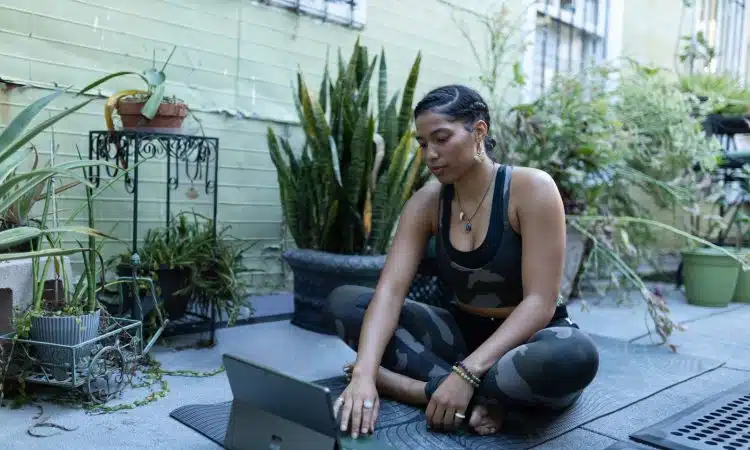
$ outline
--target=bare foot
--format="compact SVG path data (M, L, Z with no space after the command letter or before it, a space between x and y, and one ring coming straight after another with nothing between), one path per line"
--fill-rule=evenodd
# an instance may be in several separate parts
M502 425L503 417L502 410L498 408L489 408L478 403L474 408L470 417L469 424L478 435L489 435L494 434L499 431Z

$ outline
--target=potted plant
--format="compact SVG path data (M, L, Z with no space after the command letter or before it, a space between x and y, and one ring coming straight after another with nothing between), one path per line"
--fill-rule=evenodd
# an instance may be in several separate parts
M706 239L739 258L740 262L720 251L714 248L689 248L683 251L685 258L683 265L683 278L689 301L693 303L708 306L727 306L730 301L746 303L750 302L750 271L747 266L748 262L749 248L747 241L750 231L748 227L750 220L747 214L747 195L750 190L750 174L747 163L740 167L728 168L732 172L721 176L716 180L711 180L707 174L705 184L695 183L701 189L701 194L693 207L689 210L688 225L697 233L702 233ZM730 297L723 292L730 287L736 270L731 266L737 267L736 285ZM710 207L709 214L701 214L701 205ZM729 189L733 183L737 183L738 190L733 193Z
M166 80L166 75L164 71L176 49L175 45L160 70L157 70L155 56L152 67L142 72L124 71L114 72L83 89L87 91L106 81L123 76L134 75L140 78L145 84L145 89L126 89L117 92L108 97L105 106L105 123L109 131L115 131L113 112L118 112L124 130L140 130L160 132L174 132L182 127L182 123L189 113L189 108L183 101L173 96L165 96Z
M733 299L741 268L736 259L731 254L729 249L717 245L724 245L736 216L732 213L724 215L717 214L716 208L726 201L722 184L713 180L710 172L696 171L692 178L695 188L694 199L691 206L686 208L685 227L692 234L698 236L716 245L710 246L692 243L681 251L682 261L682 280L684 284L686 298L690 304L711 307L726 307ZM702 212L706 208L711 210L707 213Z
M77 361L86 357L88 352L87 348L81 348L79 354L71 355L69 348L57 346L77 346L98 336L101 317L101 311L97 296L97 292L105 287L103 264L97 268L101 243L97 246L96 237L110 237L94 229L92 193L87 186L86 191L86 203L88 211L88 227L81 228L88 236L88 247L84 247L79 241L79 250L83 257L84 272L75 283L71 283L72 274L66 273L64 264L54 256L46 258L42 269L40 270L41 259L38 255L32 258L34 280L33 299L30 307L16 323L16 336L22 339L27 338L42 344L36 346L36 357L43 363L59 366L71 363L71 359L76 355ZM50 212L52 192L51 183L47 182L48 187L40 227L45 231L48 217L54 215L57 224L57 211ZM46 236L51 248L59 250L63 235L53 228ZM54 264L55 281L51 290L46 287L50 264ZM97 288L98 278L102 285Z
M183 212L174 216L167 227L153 228L148 231L143 244L138 251L140 258L139 274L153 279L160 299L159 304L166 312L171 320L177 320L185 316L191 301L199 311L208 317L212 311L219 317L228 317L232 323L242 307L252 308L248 301L249 284L244 275L257 272L246 267L243 260L244 253L254 246L254 242L245 244L228 237L229 226L219 230L214 238L212 220L194 212ZM117 256L110 262L115 264L119 276L130 276L130 252ZM141 296L149 294L143 290ZM192 220L187 219L192 214Z
M646 286L642 277L634 268L647 263L657 267L659 233L665 231L700 245L710 244L699 236L652 217L654 208L672 209L689 203L691 183L684 175L696 164L708 170L714 168L722 153L720 143L705 133L703 126L705 114L694 95L682 91L677 83L664 72L634 63L623 67L598 66L573 75L560 74L538 99L531 103L512 106L497 126L499 159L505 163L536 167L546 171L556 180L565 204L569 228L568 241L572 238L571 227L586 239L586 249L578 265L570 257L566 261L566 275L577 272L577 284L586 276L599 292L631 284L644 295L660 334L667 337L675 326L666 315L669 311L663 299ZM615 73L619 78L616 86L609 81Z
M207 245L206 239L211 236L196 235L195 227L191 227L187 222L183 214L172 219L169 227L149 229L138 252L140 257L139 275L153 279L159 296L161 305L172 321L181 319L185 315L190 299L187 295L177 295L176 292L185 287L187 283L190 267L196 264L201 246ZM127 252L115 257L117 276L130 276L132 269L130 263L131 253ZM131 304L126 306L132 307L132 296L128 296L125 300ZM143 287L139 295L143 296L149 294Z
M192 300L198 312L204 316L219 318L231 325L235 322L242 308L247 308L252 315L252 305L249 301L250 283L246 276L250 274L264 272L246 266L244 259L245 253L256 245L254 241L244 242L229 235L230 227L226 226L219 229L213 237L213 220L196 213L189 213L194 217L191 224L185 218L186 212L179 215L180 221L179 229L192 235L192 241L195 246L194 261L187 272L187 279L183 287L174 293L178 296L186 296Z
M746 89L739 80L729 74L695 73L679 76L680 89L684 92L693 94L704 103L710 115L726 117L746 116L750 107L750 90Z
M736 218L737 224L737 240L735 250L745 263L740 265L740 269L736 286L733 294L732 301L739 303L750 303L750 271L746 266L750 265L748 258L750 255L750 245L747 244L750 237L750 230L747 225L750 225L750 217L744 211Z
M31 210L16 205L26 204L46 187L44 210L41 216L40 226L35 227L22 224L0 231L0 261L31 259L34 269L38 268L40 258L47 258L47 267L52 258L64 257L88 249L72 249L55 246L41 248L41 237L51 241L50 236L68 232L93 236L101 234L87 227L56 226L50 229L44 226L49 210L50 198L54 193L49 181L54 177L64 177L76 179L80 184L93 187L85 177L85 168L96 165L115 169L114 165L101 161L75 160L39 168L35 165L28 172L18 173L17 169L30 155L29 142L48 128L92 102L94 98L79 101L71 107L56 113L32 126L32 122L49 104L67 91L57 90L38 99L27 106L7 124L0 134L0 217L19 217L18 212ZM87 286L95 286L90 275L82 278L93 282L86 284L85 280L76 284L75 306L67 309L71 314L76 310L90 312L94 311L84 296L91 292ZM20 322L21 335L29 336L33 327L36 338L45 339L38 333L46 327L32 313L26 313ZM45 284L35 283L33 303L37 305L36 312L42 308L45 291ZM100 79L78 93L82 95L107 80ZM52 289L52 298L61 291L58 283ZM48 352L45 359L54 360L57 355L52 355ZM84 322L94 321L85 313ZM82 169L83 176L79 176L75 169ZM3 383L0 379L0 396L3 390ZM21 250L10 252L1 252L8 249ZM1 373L5 379L5 367Z
M306 329L326 333L332 332L331 324L324 319L325 303L329 292L343 284L375 285L382 270L394 227L407 198L429 178L418 147L415 150L412 126L412 103L422 55L417 55L403 89L400 104L397 94L388 99L385 51L370 61L367 49L357 41L347 64L340 57L337 76L332 79L326 65L320 90L317 96L311 92L302 74L298 74L295 101L301 126L305 134L305 142L301 152L294 152L288 140L268 128L268 145L277 173L285 223L294 239L297 248L285 252L283 256L293 271L295 310L292 323ZM376 95L371 95L370 84L376 68L380 70ZM370 110L371 97L377 98L376 112Z

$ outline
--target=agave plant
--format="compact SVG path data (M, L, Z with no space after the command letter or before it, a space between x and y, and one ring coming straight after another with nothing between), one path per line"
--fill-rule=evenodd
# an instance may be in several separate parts
M337 78L333 81L326 65L318 96L313 95L299 72L295 102L306 141L300 154L296 155L287 139L278 137L270 127L267 134L270 155L277 171L281 201L286 221L297 247L344 254L382 254L386 252L394 226L406 201L413 192L424 184L429 176L419 148L415 146L412 128L412 104L421 62L421 54L417 55L405 84L400 102L398 92L388 100L386 51L370 60L367 49L357 41L347 64L339 53ZM377 113L372 113L370 105L370 85L376 68L380 68L377 95Z
M21 226L30 226L31 223L40 224L39 220L31 217L31 212L36 203L47 198L45 191L45 182L36 186L36 188L23 195L19 200L8 208L0 217L0 230L5 230L15 228ZM55 194L59 194L68 190L80 184L77 180L59 187L53 190ZM31 148L34 155L33 163L31 169L32 171L36 170L39 162L39 156L36 149L32 144ZM30 250L31 243L26 243L18 247L8 249L6 252ZM10 175L16 175L15 171Z
M115 168L112 164L102 161L80 159L47 167L33 169L27 172L17 173L18 168L33 150L28 145L33 139L48 128L64 118L86 106L96 98L93 97L82 101L42 121L29 129L30 124L42 110L66 91L58 90L37 100L29 105L10 122L0 134L0 216L4 216L17 205L36 193L40 185L44 186L52 177L59 176L71 178L88 187L94 187L83 175L79 175L76 171L93 165L108 165ZM86 234L92 236L102 234L88 227L67 227L59 229L47 229L42 227L20 226L14 228L0 231L0 251L8 249L52 233L69 232ZM37 256L58 256L72 254L82 250L78 249L48 248L25 252L19 252L0 254L0 261L27 258ZM83 94L96 87L111 77L104 77L92 83L77 94Z

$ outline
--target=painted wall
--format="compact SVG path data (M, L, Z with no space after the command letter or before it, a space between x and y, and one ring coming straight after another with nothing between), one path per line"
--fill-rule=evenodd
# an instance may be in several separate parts
M163 63L174 45L178 46L167 69L168 92L188 101L206 134L220 138L219 199L218 219L238 237L259 241L248 260L251 266L267 271L268 275L254 278L259 289L276 289L282 269L278 250L282 237L282 218L275 172L267 152L265 132L269 125L292 137L297 136L291 86L298 66L312 85L319 84L327 48L331 50L332 62L340 45L346 58L358 34L374 53L385 47L392 91L401 87L418 50L422 50L423 62L418 95L441 83L472 82L476 64L455 24L458 19L474 30L472 13L493 6L477 0L459 2L460 8L442 0L368 0L366 26L360 31L250 0L133 0L126 2L115 0L5 0L0 3L0 78L5 83L0 90L0 124L5 124L26 105L58 85L79 88L105 74L122 70L140 70ZM33 141L45 158L55 146L57 161L74 158L78 150L87 155L89 130L104 130L103 102L100 98ZM141 165L138 220L140 237L149 228L165 223L166 170L163 164ZM96 201L97 227L121 237L129 240L132 230L132 199L119 183ZM203 192L195 201L186 197L191 184L183 176L177 190L173 192L173 209L194 209L202 213L211 213L210 197ZM77 189L60 196L61 221L83 200L83 190ZM123 88L141 87L136 77L110 81L101 92L106 95ZM75 103L68 97L48 108L52 112ZM124 245L108 245L106 255L127 251ZM189 132L199 132L199 123L190 117L186 123ZM85 211L78 221L84 223Z

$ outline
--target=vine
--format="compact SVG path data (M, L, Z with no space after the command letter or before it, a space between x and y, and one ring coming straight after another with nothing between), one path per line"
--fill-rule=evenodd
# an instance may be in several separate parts
M134 376L139 378L138 382L131 382L127 383L131 389L156 388L144 397L129 403L122 403L111 406L104 404L97 404L85 399L84 394L78 390L71 390L62 395L49 397L42 399L54 404L72 406L79 406L91 414L104 414L133 409L153 403L165 397L169 392L169 385L166 376L203 378L215 376L225 371L223 366L207 371L187 370L183 369L175 370L166 370L161 367L161 363L154 359L151 355L146 355L139 374ZM22 372L15 380L18 384L17 395L13 397L12 409L17 409L25 405L32 404L36 401L43 400L27 394L25 379ZM5 383L10 361L15 348L14 342L4 368L0 385L0 407L5 407ZM44 426L62 429L65 428L45 421L35 424L32 428ZM32 436L42 437L36 435L29 431Z

